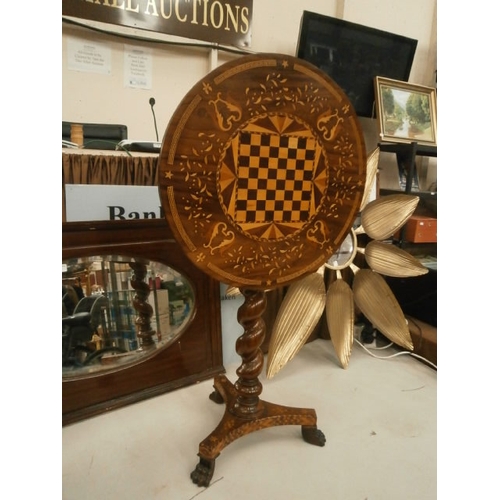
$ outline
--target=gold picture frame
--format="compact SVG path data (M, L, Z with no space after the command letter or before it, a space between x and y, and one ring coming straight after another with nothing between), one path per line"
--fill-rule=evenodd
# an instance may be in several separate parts
M380 140L388 142L408 143L415 142L422 145L437 146L437 119L436 88L404 82L383 77L376 76L374 79L376 111Z

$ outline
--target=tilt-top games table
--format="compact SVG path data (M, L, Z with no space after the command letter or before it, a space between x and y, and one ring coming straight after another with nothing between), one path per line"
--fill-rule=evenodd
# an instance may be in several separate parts
M167 220L182 249L195 265L219 281L239 288L246 299L238 311L238 320L245 332L236 342L236 351L243 358L234 385L224 376L216 377L211 399L227 406L219 426L199 445L199 463L190 478L199 485L208 485L213 475L216 459L222 449L236 439L256 430L278 425L301 425L303 438L308 442L323 447L326 438L318 428L315 410L280 406L261 400L262 385L258 378L263 366L263 355L260 348L265 335L265 325L261 317L266 305L265 291L286 285L316 270L327 261L348 234L359 210L366 180L366 154L362 131L350 102L338 85L311 64L290 56L275 54L248 55L225 64L210 73L189 91L176 110L166 130L159 159L159 182L160 196Z

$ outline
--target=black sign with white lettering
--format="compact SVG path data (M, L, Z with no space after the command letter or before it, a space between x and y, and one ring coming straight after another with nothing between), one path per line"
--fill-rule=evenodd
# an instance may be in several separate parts
M62 15L168 34L244 48L249 48L251 44L251 31L253 0L90 0L62 0Z

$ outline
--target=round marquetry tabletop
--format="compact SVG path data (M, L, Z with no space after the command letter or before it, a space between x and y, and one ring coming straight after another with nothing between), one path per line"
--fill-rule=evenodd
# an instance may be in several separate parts
M290 56L274 54L262 54L241 57L212 71L189 91L176 110L165 132L160 155L159 185L161 202L168 222L181 247L193 263L218 281L235 286L260 289L270 289L288 284L304 275L315 271L328 260L349 233L360 206L366 179L366 154L362 131L350 101L337 84L325 74L307 62Z

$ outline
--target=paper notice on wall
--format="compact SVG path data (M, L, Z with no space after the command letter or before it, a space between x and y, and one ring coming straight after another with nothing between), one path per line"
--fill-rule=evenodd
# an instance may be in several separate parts
M139 48L129 45L125 45L124 56L124 83L125 87L133 88L150 89L152 88L152 56L150 51L143 48Z
M90 42L75 38L69 38L67 42L67 52L68 68L71 70L109 75L111 74L111 49L106 45L94 42Z

